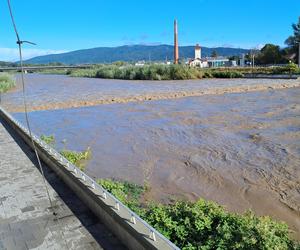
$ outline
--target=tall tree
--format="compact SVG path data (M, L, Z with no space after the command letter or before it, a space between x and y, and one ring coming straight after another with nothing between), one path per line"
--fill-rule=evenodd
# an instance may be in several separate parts
M281 54L281 51L279 46L272 44L266 44L260 51L260 52L257 57L256 62L259 64L277 64L283 62L284 59L283 58Z
M211 57L215 58L219 55L217 55L217 51L215 50L213 50L211 54Z
M300 40L300 16L297 24L292 24L293 31L293 35L290 36L286 39L285 44L288 46L289 54L296 54L296 62L297 62L299 57L298 56L299 50L298 48Z

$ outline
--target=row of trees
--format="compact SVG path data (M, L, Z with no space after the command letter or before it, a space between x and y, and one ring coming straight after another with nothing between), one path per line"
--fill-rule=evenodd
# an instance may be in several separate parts
M300 31L300 16L298 22L299 23L292 24L293 31L293 35L289 36L284 43L288 46L285 48L280 48L280 46L272 44L267 44L259 51L252 51L255 55L255 63L258 64L262 65L271 64L279 64L291 62L298 63L299 53ZM250 59L251 57L251 53L250 54L246 56Z

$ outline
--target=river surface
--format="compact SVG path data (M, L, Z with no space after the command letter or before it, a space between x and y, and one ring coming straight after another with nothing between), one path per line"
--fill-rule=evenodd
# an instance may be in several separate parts
M28 101L28 110L48 110L77 107L88 106L111 103L124 103L151 100L171 99L189 96L199 96L207 94L240 93L245 92L272 89L281 89L291 87L300 87L300 80L258 79L208 79L196 80L174 81L145 81L115 80L88 78L78 78L61 75L25 74L26 86L26 93ZM23 103L22 86L20 80L20 76L17 74L17 87L7 94L3 95L2 100L3 104L9 111L20 112L24 112Z
M195 200L201 197L218 202L232 211L242 212L250 208L260 215L269 215L279 220L286 221L295 232L295 237L300 240L300 87L283 89L234 93L188 97L174 99L108 104L86 107L53 110L35 111L29 114L34 132L38 134L55 135L57 147L61 149L65 147L72 150L83 150L90 146L93 155L86 168L88 174L97 178L113 178L130 181L141 184L147 183L151 188L147 198L166 202L173 198L179 198ZM34 81L29 83L29 93L35 93L30 105L44 105L51 102L50 96L62 102L71 98L76 99L84 98L86 92L97 95L90 90L76 89L76 84L68 89L74 96L62 89L55 98L53 88L57 91L58 87L47 86L37 82L33 74ZM163 91L168 91L169 85L174 85L178 88L200 87L192 81L182 82L183 87L178 83L161 83L142 84L119 81L101 80L101 84L106 86L115 98L128 94L125 89L132 93L142 91L156 93L152 86L162 86ZM6 101L12 96L17 96L18 89L4 96ZM18 119L24 120L24 113L14 113ZM58 80L64 79L68 82L71 78L58 76ZM125 83L124 89L112 86L120 86ZM139 87L130 89L129 84ZM245 80L234 81L236 85ZM19 103L15 98L10 103ZM92 81L95 79L85 79L84 81ZM38 90L43 85L46 89ZM51 79L56 76L45 76Z

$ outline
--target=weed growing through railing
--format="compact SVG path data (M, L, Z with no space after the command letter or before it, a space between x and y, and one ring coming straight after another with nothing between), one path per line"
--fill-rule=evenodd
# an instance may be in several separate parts
M87 161L91 158L91 151L89 147L86 150L82 151L79 152L65 149L61 150L59 153L63 156L70 162L75 165L81 170L84 171L86 166ZM54 146L55 142L55 137L52 135L46 136L48 135L41 135L41 140L52 146Z
M80 152L68 150L64 150L60 151L61 156L62 155L69 161L73 164L77 166L81 171L84 171L85 169L87 159L88 161L91 157L91 152L90 148L88 148L85 150Z
M42 140L49 145L54 145L55 141L55 139L53 135L45 136L47 135L41 135L40 138Z
M123 203L135 212L141 214L142 210L140 200L146 189L145 187L133 183L127 182L123 182L114 180L106 179L100 179L96 181L104 188L111 193Z

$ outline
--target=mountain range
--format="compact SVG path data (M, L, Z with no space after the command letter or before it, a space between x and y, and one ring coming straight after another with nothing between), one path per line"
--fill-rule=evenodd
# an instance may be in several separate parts
M102 47L78 50L59 54L53 54L35 57L25 61L25 63L32 64L45 64L57 62L67 64L109 63L117 61L157 61L173 60L173 45L123 45L125 46L113 47ZM250 50L238 48L218 47L214 48L202 47L202 57L206 57L211 55L214 50L218 56L238 56L244 53L248 53ZM194 58L194 46L179 46L179 57L185 59L190 58Z

